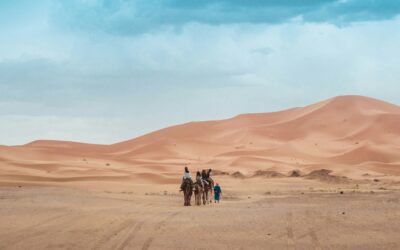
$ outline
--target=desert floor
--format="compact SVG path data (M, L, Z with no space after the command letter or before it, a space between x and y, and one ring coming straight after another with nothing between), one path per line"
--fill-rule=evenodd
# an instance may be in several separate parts
M11 182L3 182L0 187L0 249L364 249L400 249L400 185L398 181L367 181L344 183L332 183L300 178L263 178L237 179L225 176L215 178L222 184L223 194L221 203L197 207L184 207L182 195L178 191L178 184L170 185L109 182L39 183L34 184Z

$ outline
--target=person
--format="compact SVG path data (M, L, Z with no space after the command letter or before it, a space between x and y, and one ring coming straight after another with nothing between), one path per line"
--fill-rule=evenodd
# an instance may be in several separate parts
M208 180L206 170L203 169L201 175L202 180L207 186L208 184Z
M212 173L212 169L209 169L207 173L207 181L208 181L213 184L214 183L212 178L211 177Z
M217 182L214 188L214 202L216 203L218 202L219 204L220 197L222 193L221 187L220 187L218 183Z
M204 188L204 184L201 173L198 171L197 170L196 177L196 182L201 184L202 188Z
M185 166L183 177L183 180L187 179L191 179L191 176L187 166Z
M187 166L185 166L184 171L184 172L181 185L181 190L179 191L183 191L183 186L186 179L190 180L192 183L192 180L189 170Z
M211 178L212 173L212 169L209 169L207 173L207 180Z

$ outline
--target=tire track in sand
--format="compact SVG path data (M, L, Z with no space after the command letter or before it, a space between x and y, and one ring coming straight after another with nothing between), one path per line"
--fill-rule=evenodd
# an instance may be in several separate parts
M289 250L295 249L294 237L293 230L293 214L290 212L289 211L286 215L286 224L287 242L287 249L291 249Z
M149 238L145 241L145 242L142 247L142 250L148 250L151 244L154 239L155 238L151 237Z
M2 236L5 240L0 241L0 249L9 248L21 242L21 239L26 240L34 238L39 237L49 232L54 232L57 228L60 223L67 224L71 221L71 218L74 219L80 218L78 216L70 213L66 213L61 215L52 217L39 223L29 226L15 232Z
M311 238L312 246L313 244L313 249L318 250L322 249L321 248L321 246L317 236L315 232L311 226L309 229L309 235Z
M141 229L144 224L144 221L143 221L136 223L136 224L128 234L124 241L118 246L115 248L111 248L114 249L121 250L123 249L130 244L131 241L135 238L137 234Z
M307 210L305 212L305 218L309 223L308 227L306 229L306 233L301 235L296 238L299 240L308 237L310 237L311 242L311 246L310 249L319 250L323 249L321 247L321 245L319 239L315 231L315 228L311 225L314 225L316 220L315 218L316 214L319 214L315 211L313 211L311 215L311 211ZM324 249L329 249L325 247Z
M48 234L53 235L61 232L67 230L67 227L73 226L75 221L78 221L82 218L91 213L90 211L72 211L55 216L51 217L39 222L16 231L11 232L7 234L0 236L0 238L8 239L0 241L0 249L9 248L21 242L21 238L24 241L43 236L44 234ZM109 210L109 208L104 208L97 211L105 211ZM62 229L58 228L60 224L64 225ZM119 207L122 208L127 207L128 205Z
M145 222L147 219L152 217L152 215L150 214L140 221L139 222L133 223L130 225L128 226L131 226L131 229L124 238L121 244L114 246L110 249L116 249L121 250L127 247L136 236L141 229L145 223ZM146 210L146 214L149 212L151 212L151 210ZM127 228L125 227L119 232L123 232L122 231ZM149 205L143 207L147 207L150 205L148 204Z
M306 210L306 219L312 222L308 225L310 225L308 229L308 235L310 236L312 245L314 250L319 250L321 249L321 245L318 238L317 233L316 235L314 228L311 226L313 225L315 221L315 217L312 214L311 215L309 210Z
M161 231L166 225L166 222L171 219L178 215L181 211L176 211L169 216L165 218L158 223L156 224L155 229L153 232ZM146 239L141 249L143 250L147 250L149 249L151 245L154 240L154 237L150 237Z
M135 221L132 219L130 219L122 223L114 230L109 234L99 240L98 242L91 248L95 250L104 248L104 245L113 240L113 238L115 238L119 236L122 231L126 230L129 227L135 224Z
M113 247L109 249L116 249L121 250L127 248L130 244L136 237L136 236L140 231L142 227L146 224L145 222L149 219L154 217L153 214L148 215L143 218L143 214L141 214L140 217L142 218L139 222L133 223L130 225L128 225L128 227L130 226L131 228L123 239L121 243L113 246ZM125 226L121 226L124 227L119 231L121 232L125 230L126 228ZM153 209L149 210L146 210L146 214L147 214L153 210Z
M107 232L106 233L103 237L98 240L97 243L90 249L109 249L109 247L104 247L108 244L109 245L113 243L114 241L118 241L118 237L121 237L121 233L127 230L129 231L129 228L134 228L137 223L137 221L133 218L128 218L132 216L132 215L141 216L144 214L139 214L135 212L131 212L125 217L129 217L126 219L115 228ZM150 211L146 209L152 205L150 204L144 204L141 209L145 208L147 212L148 211ZM116 249L118 246L118 244L113 244L113 247L110 249ZM124 240L124 242L128 240L130 236L127 236ZM124 208L126 206L124 206L120 208ZM122 244L120 244L121 248Z
M33 228L34 229L50 223L57 220L61 218L70 215L67 213L59 215L55 216L54 216L39 222L28 226L21 229L14 231L6 233L8 234L0 235L1 238L8 238L8 236L10 236L21 233L26 232L31 232Z

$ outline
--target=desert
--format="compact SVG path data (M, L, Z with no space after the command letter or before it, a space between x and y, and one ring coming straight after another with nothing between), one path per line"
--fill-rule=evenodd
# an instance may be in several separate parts
M21 146L0 146L0 249L276 249L396 249L400 248L400 118L400 106L364 96L339 96L307 106L269 113L242 114L229 119L195 122L165 128L127 141L106 145L50 140L38 140ZM213 179L222 186L221 203L196 206L192 198L191 207L183 206L183 194L178 190L185 165L190 169L192 176L199 170L213 168Z

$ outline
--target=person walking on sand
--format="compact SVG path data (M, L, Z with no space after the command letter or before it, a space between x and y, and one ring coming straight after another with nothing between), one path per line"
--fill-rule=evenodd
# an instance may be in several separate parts
M189 181L193 182L189 171L187 166L186 168L185 166L184 171L184 172L181 185L181 189L180 191L184 190L183 189L183 186L186 179L191 180Z
M221 188L217 182L216 185L214 188L214 200L216 204L218 202L219 204L221 193L222 195L222 191Z

